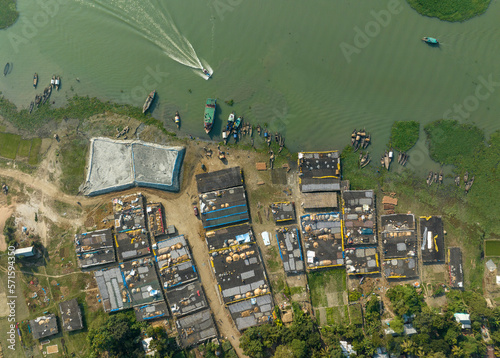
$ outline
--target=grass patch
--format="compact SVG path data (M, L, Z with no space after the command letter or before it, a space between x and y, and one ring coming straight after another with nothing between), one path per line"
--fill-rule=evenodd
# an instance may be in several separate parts
M329 271L321 271L313 272L308 274L308 281L311 298L311 302L314 307L328 307L327 293L338 293L339 302L343 293L346 289L346 275L344 270L340 269L334 269Z
M342 174L343 178L348 179L352 190L361 190L378 189L380 185L380 177L377 172L372 168L374 168L371 163L365 168L361 169L358 164L359 160L359 153L355 153L351 145L344 147L341 156ZM371 160L376 162L376 158Z
M500 240L485 240L485 256L500 256Z
M424 16L435 17L441 20L452 22L464 21L484 13L487 9L491 0L424 0L426 1L418 0L407 0L411 7Z
M349 306L349 313L351 324L359 326L363 326L362 309L360 304L354 304Z
M21 139L21 136L15 134L9 133L0 133L0 156L10 159L15 159Z
M79 191L79 186L83 183L85 174L84 172L86 160L86 156L89 146L87 140L82 138L74 138L67 141L61 148L61 162L62 172L61 179L62 189L65 193L72 194L77 194Z
M0 29L4 29L14 24L19 17L19 13L17 12L15 0L0 0Z
M126 105L122 105L109 102L103 102L96 98L86 97L76 95L68 100L68 104L64 107L58 108L52 108L49 102L39 108L30 115L27 109L18 110L16 106L2 96L0 96L0 115L8 119L16 127L30 132L34 132L45 124L52 121L59 121L69 118L85 119L100 114L108 112L114 113L125 116L132 117L143 123L157 128L166 135L173 136L177 134L168 131L164 126L162 121L154 118L149 114L142 114L142 108Z
M419 136L419 122L413 121L397 121L392 125L390 142L393 148L399 151L406 152L414 146L418 140Z
M42 139L38 138L34 138L32 141L28 162L30 165L34 165L38 164L39 156L39 152L41 147L42 141Z
M459 167L468 158L472 157L475 152L484 146L484 134L478 127L467 124L459 124L459 122L454 120L439 120L426 125L424 129L426 133L429 146L430 157L435 161L442 164L452 164Z
M291 295L300 294L304 292L305 290L305 288L300 286L295 286L297 287L291 287L289 288L290 292Z
M17 158L28 158L29 156L32 140L24 140L24 139L20 141L19 147L17 153Z

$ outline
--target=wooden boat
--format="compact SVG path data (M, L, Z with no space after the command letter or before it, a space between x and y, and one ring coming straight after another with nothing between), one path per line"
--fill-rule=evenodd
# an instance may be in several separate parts
M261 135L261 127L259 123L257 126L257 132L260 137Z
M438 180L440 185L441 184L443 183L443 171L441 170L439 174Z
M51 81L51 86L54 87L55 85L55 79L56 81L55 76L56 75L53 75Z
M249 134L251 138L253 135L253 125L250 125L249 128Z
M10 67L10 63L7 63L4 68L4 76L6 76L9 72Z
M180 128L180 116L178 111L176 111L175 114L174 121L178 129Z
M429 173L426 181L428 186L432 185L433 181L433 173L431 170Z
M238 131L241 124L243 120L243 117L240 116L239 118L238 116L234 124L234 131L236 132Z
M404 152L402 161L401 165L404 166L405 166L409 158L409 155L405 153Z
M60 86L60 76L57 76L56 80L55 81L55 86L56 90L59 90Z
M368 157L366 161L361 165L361 168L363 168L367 166L371 161L371 158Z
M389 154L386 149L384 156L384 165L387 170L389 170L391 160Z
M156 94L156 90L153 90L148 96L143 106L143 113L145 113L150 107L154 99Z
M434 173L433 182L439 183L438 182L438 173L436 172Z
M459 175L455 177L455 183L458 187L460 184L460 176Z
M464 183L467 183L468 182L469 174L467 170L466 173L464 175Z
M403 152L399 152L398 157L398 163L401 164L402 162L403 156Z
M354 145L356 138L356 132L357 132L355 128L351 135L351 145Z
M384 167L385 166L385 162L384 157L385 159L384 154L381 158L381 166Z
M30 104L29 110L29 114L31 114L34 108L35 103L34 102L33 100Z
M205 131L207 134L212 130L214 119L216 107L216 99L212 99L208 98L206 102L204 116L204 127Z
M364 142L363 150L364 149L365 149L369 146L371 139L371 135L369 134L365 137Z
M359 166L362 168L366 166L369 161L369 155L367 151L364 155L361 153L360 152L359 162Z
M38 83L38 75L39 74L35 73L33 79L33 87L36 88Z
M473 176L470 181L466 183L465 190L466 193L468 193L472 186L474 181L474 176Z
M433 45L439 45L439 41L437 39L430 37L423 37L422 40L423 41L428 44Z

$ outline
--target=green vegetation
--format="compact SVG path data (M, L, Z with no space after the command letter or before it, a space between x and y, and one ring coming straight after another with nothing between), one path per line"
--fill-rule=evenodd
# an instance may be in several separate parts
M19 159L20 157L24 158L28 158L30 151L32 141L30 140L26 140L22 139L20 142L20 144L17 153L17 158Z
M257 327L251 327L244 332L240 339L240 346L243 350L244 354L252 358L262 358L271 356L284 358L288 357L301 358L310 357L320 352L322 348L322 342L320 333L318 327L308 314L304 314L298 303L293 303L294 320L291 326L287 327L267 324Z
M419 136L419 129L420 125L419 122L413 121L396 121L393 125L391 131L391 135L390 142L394 149L399 151L406 152L414 146L418 140Z
M19 145L21 141L21 136L9 133L0 133L0 143L2 143L0 147L0 156L10 159L15 159Z
M308 280L311 298L311 302L314 307L328 307L327 297L325 291L336 293L340 293L339 304L343 304L342 295L341 293L346 290L346 277L345 270L339 269L333 269L335 270L313 272L308 274Z
M5 225L3 231L3 235L4 235L7 246L16 246L16 239L15 235L16 229L15 222L15 218L16 217L12 216L6 220Z
M360 291L356 290L352 291L349 291L348 298L349 298L349 302L353 302L357 301L361 298L362 294Z
M39 153L42 142L43 141L39 138L34 138L32 141L31 148L28 160L29 165L35 165L38 163Z
M16 9L16 4L15 0L0 0L0 29L4 29L10 26L15 23L19 16L19 14Z
M61 188L65 193L72 194L77 194L80 186L84 180L84 172L86 161L86 156L88 149L88 141L83 138L76 137L71 140L68 140L61 148L61 164L62 168L61 183L62 184Z
M350 320L351 324L357 326L363 326L362 309L360 304L354 304L349 306L349 312Z
M407 285L399 285L391 288L387 291L386 296L390 299L394 312L399 316L407 315L411 316L413 314L420 312L423 305L423 295L417 292L417 290L411 286Z
M426 125L424 129L427 135L430 155L433 160L442 164L451 164L458 166L464 165L468 158L471 159L472 155L484 146L484 134L479 128L468 124L459 124L459 122L454 120L440 120Z
M410 6L422 15L432 17L436 17L441 20L453 22L464 21L484 13L487 9L491 0L414 0L407 0Z
M500 240L486 240L485 243L485 256L500 256Z
M32 132L51 121L58 121L69 118L85 119L98 114L102 114L108 112L115 113L120 115L132 117L147 125L150 125L155 127L165 134L171 136L176 136L176 134L168 131L163 125L163 122L154 118L149 114L144 115L141 108L128 105L121 105L110 102L103 102L96 98L86 97L76 95L69 99L67 106L59 108L52 108L49 103L42 106L31 114L25 109L18 111L16 106L2 96L0 96L0 115L8 119L12 124L21 129Z

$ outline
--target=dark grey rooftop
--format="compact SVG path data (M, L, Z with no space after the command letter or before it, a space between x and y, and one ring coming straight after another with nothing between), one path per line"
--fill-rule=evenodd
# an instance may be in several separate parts
M298 228L294 225L289 227L283 227L276 230L276 235L281 259L282 259L284 270L286 274L296 274L304 272L304 261L299 236Z
M153 303L134 307L135 314L137 321L150 321L158 319L164 319L169 317L170 315L167 304L164 300Z
M298 153L300 188L302 192L340 191L340 153L337 151L330 151L328 152L302 153Z
M104 229L75 235L75 249L79 267L84 268L116 262L115 251L111 229Z
M238 187L205 193L199 195L200 203L200 213L204 228L206 229L249 221L249 215L245 191L242 185Z
M162 283L164 289L168 289L194 280L198 277L190 252L188 244L183 235L178 236L160 241L153 246L156 261Z
M422 238L422 243L420 247L422 258L424 264L440 263L444 263L445 259L445 249L443 223L441 217L435 216L429 217L419 217L421 240Z
M248 223L244 223L244 224L229 226L214 230L206 232L205 238L209 251L210 252L219 250L224 249L230 246L239 245L251 242L255 242L255 240L251 227Z
M413 214L395 214L391 215L382 215L381 218L383 231L382 232L382 237L384 260L394 258L398 258L417 257L418 247Z
M169 303L171 312L175 316L183 316L208 307L207 303L201 283L198 281L194 281L190 283L170 289L166 292L167 299Z
M415 222L415 218L413 214L392 214L388 215L381 215L381 231L395 231L414 230L416 229Z
M154 259L151 256L125 262L117 266L104 269L94 272L94 276L96 280L105 312L111 312L126 309L138 305L142 305L163 300L163 296L161 291L159 282L154 265Z
M220 292L223 300L226 304L246 298L260 295L269 292L269 288L267 279L258 247L256 244L251 243L235 247L228 248L228 250L212 252L211 257L212 265L216 279L219 285Z
M382 261L382 269L386 278L389 279L405 279L414 278L418 277L417 262L417 257L407 257L409 258L390 259Z
M462 260L462 256L461 249L457 247L453 247L448 249L448 253L450 281L450 285L452 288L463 289L464 287L464 276Z
M360 275L375 274L380 273L380 262L377 247L350 247L352 248L345 248L346 271L348 275Z
M150 235L153 237L164 234L165 232L165 226L166 224L164 218L164 211L163 207L161 203L148 203L146 209L147 216L148 222L148 227Z
M300 218L301 224L301 228L302 240L304 248L307 268L310 270L344 265L343 245L342 241L340 213L319 213L317 214L309 214L305 215Z
M83 324L81 312L80 308L76 299L65 301L59 303L59 308L61 313L62 327L65 331L73 331L83 329Z
M232 318L235 323L238 330L242 331L250 327L257 326L269 322L272 318L273 302L271 294L263 295L227 305Z
M39 339L54 335L58 333L57 317L53 314L47 314L47 315L39 317L35 319L29 321L30 328L34 339Z
M281 223L289 221L294 221L296 218L295 213L294 202L277 202L272 204L271 203L271 208L274 220L277 223Z
M116 198L112 200L115 222L114 226L117 232L134 229L146 228L146 223L144 209L144 198L141 193L136 193Z
M345 245L347 246L364 245L375 245L377 242L376 225L375 196L373 190L367 190L365 191L344 191L342 195L344 203L344 221Z
M224 189L230 188L243 185L243 178L242 173L240 167L235 167L212 172L204 173L196 175L196 180L198 189L198 193L204 193Z
M119 262L134 259L151 254L151 249L147 232L145 229L137 229L133 230L123 231L116 234L116 241L117 245L116 249Z
M207 309L176 319L176 326L179 334L178 337L180 345L184 348L194 346L217 336L217 331L210 310Z

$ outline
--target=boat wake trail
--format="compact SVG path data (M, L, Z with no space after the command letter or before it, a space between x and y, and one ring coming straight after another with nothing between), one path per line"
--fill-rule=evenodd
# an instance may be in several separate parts
M151 0L143 0L139 2L134 2L127 0L95 0L91 2L87 0L77 0L79 3L96 8L124 22L128 25L136 32L162 49L167 56L179 63L197 70L203 70L203 66L201 61L193 47L186 37L180 33L172 18L166 9L160 9L153 4Z

